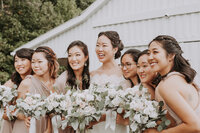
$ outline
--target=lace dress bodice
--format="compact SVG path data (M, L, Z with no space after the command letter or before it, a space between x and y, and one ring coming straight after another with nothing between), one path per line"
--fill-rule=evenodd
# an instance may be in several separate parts
M160 95L157 89L156 88L155 95L156 99L161 99L164 103L164 105L167 110L171 116L175 121L177 125L181 124L182 122L182 121L178 116L165 102ZM200 90L198 86L194 83L192 83L197 90L198 92L199 98L199 102L197 106L194 110L195 110L196 114L198 114L199 117L200 115L199 116L200 112ZM183 77L185 76L180 73L176 72L172 72L168 74L164 79L164 80L173 75L178 75Z
M111 75L101 74L97 74L91 77L91 79L90 84L94 84L94 83L98 85L104 85L108 83L113 86L122 86L124 90L125 89L131 87L131 83L127 80L125 80L123 76Z

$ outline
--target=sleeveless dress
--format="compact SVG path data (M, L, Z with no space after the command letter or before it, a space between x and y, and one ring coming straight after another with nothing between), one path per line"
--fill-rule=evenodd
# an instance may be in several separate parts
M182 121L172 109L166 104L164 100L163 101L165 106L167 110L173 119L175 120L177 126L178 125L182 123ZM199 97L199 99L197 107L194 109L197 115L198 114L200 117L199 113L200 115L200 88L196 85L198 84L192 83L193 85L197 90ZM164 80L173 75L178 75L182 77L183 77L185 76L178 72L170 72L164 79ZM156 99L162 99L158 91L156 89L155 95Z
M90 85L94 84L94 83L98 85L104 85L108 83L108 81L110 85L115 86L122 86L124 90L125 89L131 87L131 83L129 81L125 80L123 76L120 77L115 75L109 75L109 76L104 74L98 75L100 74L97 74L92 77L91 78ZM105 129L106 122L104 121L102 122L101 122L93 126L93 128L88 130L87 132L90 133L127 133L128 131L128 127L123 125L116 124L116 127L114 131L108 127L109 128Z
M32 83L30 87L30 93L33 94L40 94L42 96L46 97L50 95L50 92L48 88L38 79L31 75L29 75L25 77L31 79ZM23 120L19 120L17 119L14 124L12 133L29 133L28 129L25 124L25 121ZM44 133L45 129L46 131L47 125L47 118L43 117L39 120L36 120L36 132L39 133Z
M55 91L56 89L58 94L59 93L65 94L66 92L66 88L65 90L67 78L67 71L64 71L56 80L54 84ZM76 132L72 129L74 128L66 128L63 130L62 131L59 127L59 133L74 133Z

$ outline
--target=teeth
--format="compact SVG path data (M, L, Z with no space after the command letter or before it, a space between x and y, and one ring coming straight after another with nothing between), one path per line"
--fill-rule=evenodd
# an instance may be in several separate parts
M97 54L100 56L104 56L104 54Z
M23 70L25 68L18 68L18 70Z
M152 66L156 64L158 63L150 63L151 67Z

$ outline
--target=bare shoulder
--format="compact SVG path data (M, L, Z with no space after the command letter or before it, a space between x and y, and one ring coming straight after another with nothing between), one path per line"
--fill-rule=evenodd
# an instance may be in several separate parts
M102 72L100 71L102 70L98 69L96 70L95 70L91 72L90 73L91 78L92 77L97 74L100 74Z
M22 81L19 86L18 89L18 91L28 91L29 87L30 87L32 82L30 78L26 78L23 80Z
M170 75L172 76L168 77L161 81L157 87L158 90L161 95L168 95L166 94L170 93L177 91L180 91L187 83L185 79L183 79L185 78L179 75Z
M11 88L15 85L14 84L11 80L11 79L7 81L4 85Z

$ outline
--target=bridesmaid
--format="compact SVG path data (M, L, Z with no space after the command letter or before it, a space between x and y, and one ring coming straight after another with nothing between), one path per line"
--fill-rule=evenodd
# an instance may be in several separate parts
M34 50L26 48L21 48L23 49L18 50L14 56L14 63L15 71L11 77L11 79L7 81L4 85L8 87L12 88L16 85L18 89L18 87L21 82L26 76L31 74L32 73L31 64L32 55L34 51ZM4 113L3 118L4 120L2 121L1 128L1 133L12 133L12 129L13 127L14 121L9 121L8 117L7 117L6 113Z
M82 89L80 90L88 89L90 84L89 65L89 58L87 45L85 44L81 41L78 40L76 41L71 42L67 49L68 56L67 61L67 70L60 75L56 80L55 87L58 88L61 93L65 93L67 90L66 91L66 86L77 89ZM75 132L72 128L68 127L62 132L69 133L73 133ZM77 83L78 80L78 85Z
M137 65L137 73L140 79L142 85L146 88L147 88L149 93L151 94L151 98L152 100L155 99L155 88L158 83L156 81L160 80L155 78L159 78L159 76L157 76L157 73L153 71L149 63L148 62L148 50L145 50L143 51L138 54Z
M131 85L132 83L131 87L135 87L134 86L139 84L140 82L139 76L137 74L137 68L136 64L138 57L139 52L140 54L140 50L134 49L130 49L128 50L122 55L121 60L121 69L125 78L131 81Z
M193 81L195 77L196 73L194 69L192 69L189 63L182 55L183 52L176 39L170 36L164 35L160 35L155 38L150 42L149 47L149 62L153 70L158 72L162 77L161 81L156 88L155 92L155 96L158 101L163 101L166 108L170 114L176 122L176 126L167 129L162 131L161 133L200 133L200 97L199 88L195 85ZM150 133L154 133L159 132L155 129L149 129L144 132Z
M18 98L24 98L26 93L36 94L40 94L41 96L46 97L50 95L50 91L54 92L53 85L57 76L57 72L59 68L59 65L55 54L50 47L42 46L40 47L39 47L35 50L33 55L31 65L34 73L33 77L32 75L25 76L27 77L20 83L18 90L19 93ZM13 132L11 133L28 133L29 131L28 127L30 126L30 118L26 118L23 114L19 113L16 122L14 123ZM36 132L39 133L51 133L51 123L49 118L45 117L46 118L40 118L42 119L36 121Z
M71 42L67 49L68 56L67 61L67 68L56 80L55 86L58 88L59 88L60 91L65 92L66 86L69 86L73 88L84 90L84 89L88 89L90 84L89 65L89 57L87 45L85 44L81 41L78 40L76 41ZM77 85L77 81L79 82Z

